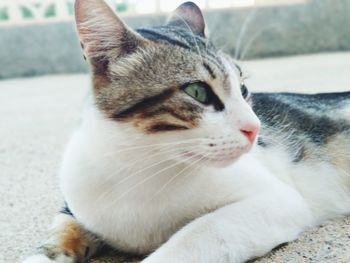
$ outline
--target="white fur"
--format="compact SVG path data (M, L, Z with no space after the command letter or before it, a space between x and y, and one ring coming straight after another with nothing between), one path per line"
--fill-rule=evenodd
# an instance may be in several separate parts
M54 260L49 259L49 258L44 255L35 255L26 259L23 263L73 263L74 261L73 259L64 255L60 255L59 257Z
M75 134L68 147L61 171L61 185L63 193L77 219L85 225L88 229L101 235L112 244L125 251L145 253L158 249L144 262L241 262L264 254L279 244L295 239L300 232L327 219L335 217L350 211L349 192L342 188L342 175L332 167L325 165L296 165L291 163L287 154L278 148L267 150L258 148L254 148L231 165L217 168L200 163L191 166L181 173L188 165L169 158L178 154L175 150L162 154L145 152L143 146L151 144L151 141L134 145L133 141L139 143L139 134L116 123L105 119L94 108L89 108L85 114L84 122ZM161 163L168 157L170 162ZM171 179L179 173L176 179ZM169 169L165 168L174 165Z
M113 143L113 138L126 140L125 135L119 134L115 123L105 120L94 110L89 110L82 126L75 134L67 150L61 173L61 186L65 197L76 218L92 231L101 235L116 247L133 252L150 252L170 238L176 231L195 218L202 217L187 225L164 246L170 248L177 245L173 244L182 234L186 240L192 238L204 246L201 250L207 251L207 247L211 246L211 252L216 259L222 248L215 248L216 236L226 232L231 236L227 240L222 236L224 246L230 251L229 262L237 262L258 255L240 255L248 252L240 251L236 257L234 254L238 244L241 249L249 251L260 251L259 256L280 243L294 239L301 230L310 225L311 219L310 211L299 193L273 176L263 162L254 156L259 154L257 149L253 149L251 153L244 155L233 165L223 168L215 168L199 165L191 167L170 184L164 191L153 197L171 178L185 168L187 164L180 163L168 170L163 170L173 162L159 164L167 156L162 154L144 162L142 153L139 161L137 151L122 150L118 155L118 143ZM203 233L203 238L190 233L197 223ZM202 224L206 224L209 230L214 232L212 240ZM129 163L135 163L129 170L119 170ZM271 240L265 242L266 248L259 243L268 236ZM159 163L148 170L144 167ZM272 235L271 231L276 231L276 238ZM147 181L143 181L150 176L155 176ZM182 250L174 248L176 254ZM217 224L219 230L213 230ZM200 256L202 252L192 254ZM220 230L225 225L226 231ZM188 243L184 240L183 247ZM135 175L125 180L131 174ZM241 240L248 240L246 244ZM188 251L191 255L193 250ZM143 169L141 173L136 172Z
M146 253L156 251L143 261L147 263L196 262L242 262L266 253L279 244L295 239L300 232L325 220L350 212L349 189L343 189L344 176L332 166L308 163L301 165L294 165L285 151L280 147L265 149L251 146L239 129L248 122L258 125L258 121L251 109L237 92L232 92L232 96L226 99L227 110L221 113L208 110L198 128L187 131L165 133L164 135L143 135L131 126L106 119L91 103L85 112L82 125L75 133L67 149L60 174L63 194L77 220L90 230L100 235L117 248L130 252ZM237 80L231 79L232 90L237 89ZM186 141L191 143L178 144Z

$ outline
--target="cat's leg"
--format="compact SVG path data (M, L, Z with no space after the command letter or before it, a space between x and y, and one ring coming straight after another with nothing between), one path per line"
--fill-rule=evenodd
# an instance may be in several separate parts
M55 217L53 225L50 232L49 238L45 241L43 245L38 248L36 254L26 259L23 263L71 263L82 262L94 253L101 243L96 237L87 231L77 222L75 218L68 214L64 213L61 213Z
M264 255L272 249L280 244L296 239L299 233L313 224L312 215L307 205L299 194L293 190L287 187L278 193L266 192L226 206L193 221L173 235L168 241L141 263L183 263L187 262L196 263L234 263L243 262Z

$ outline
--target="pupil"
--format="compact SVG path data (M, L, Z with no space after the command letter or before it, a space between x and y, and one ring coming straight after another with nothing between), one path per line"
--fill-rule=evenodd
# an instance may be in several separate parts
M246 98L248 94L248 90L246 86L244 85L246 84L242 84L241 89L242 95L245 99Z

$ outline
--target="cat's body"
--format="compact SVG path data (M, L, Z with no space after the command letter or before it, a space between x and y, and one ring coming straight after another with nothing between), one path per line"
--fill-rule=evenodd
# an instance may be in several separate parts
M116 125L105 120L94 111L85 113L85 121L76 133L69 147L62 173L62 187L67 201L78 220L88 228L104 237L113 245L127 252L148 253L164 242L179 229L192 220L225 205L271 191L269 185L282 189L290 187L303 197L309 213L313 212L312 223L319 223L327 219L337 217L350 211L350 157L348 153L350 145L350 94L340 94L309 95L287 94L253 94L253 101L262 123L261 137L258 144L251 151L240 158L234 165L224 168L194 167L194 171L189 168L175 179L169 186L168 181L187 166L182 164L165 169L174 162L164 162L164 155L154 150L135 145L136 150L130 151L126 146L130 138L137 137L137 134L127 134L131 137L120 134L110 134L108 125ZM326 118L335 123L331 126L336 129L337 125L345 125L340 129L331 132L327 122L319 122L316 118ZM322 103L339 111L314 111L314 107L322 107ZM313 107L312 102L319 96L330 96ZM304 116L294 113L294 109L303 109ZM315 122L299 121L306 118L306 114ZM113 136L118 138L115 145L110 141ZM339 96L332 107L332 96ZM297 220L304 216L309 221L308 215L297 215ZM304 125L299 129L294 121ZM109 193L101 199L101 192ZM261 201L262 208L269 205ZM81 192L77 200L76 190ZM124 166L131 161L132 167ZM321 137L329 132L326 139ZM290 194L291 202L295 196ZM321 129L322 133L315 135ZM140 184L146 178L150 179ZM294 221L292 217L286 220ZM299 102L303 98L304 104Z
M60 185L70 211L59 216L53 227L54 234L43 246L40 254L28 259L27 263L82 261L92 254L102 240L122 251L139 254L151 254L142 262L149 263L219 262L238 263L265 254L275 246L294 239L307 228L350 212L350 93L315 95L279 94L254 94L250 97L243 82L240 69L228 56L215 50L205 38L203 18L198 8L190 2L179 7L167 26L133 31L127 28L101 0L78 0L76 8L78 31L86 53L92 67L93 93L84 113L82 122L68 146L60 173ZM260 123L250 106L250 102L261 121L262 129L257 140Z
M314 214L318 222L344 214L349 213L350 203L349 199L350 189L349 184L350 158L349 154L350 144L350 91L341 93L330 93L310 95L304 94L294 94L290 93L254 94L254 110L262 122L262 127L258 143L265 153L263 159L266 166L270 168L275 177L280 179L294 188L303 196Z

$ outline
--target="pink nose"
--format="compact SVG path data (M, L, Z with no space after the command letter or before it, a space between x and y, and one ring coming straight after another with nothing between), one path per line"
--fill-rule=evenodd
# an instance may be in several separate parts
M250 143L252 143L254 142L257 135L259 131L260 127L257 125L248 125L240 129L243 134L248 139Z

